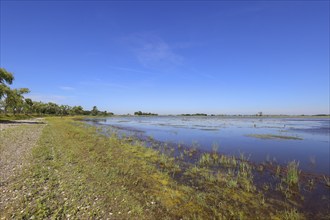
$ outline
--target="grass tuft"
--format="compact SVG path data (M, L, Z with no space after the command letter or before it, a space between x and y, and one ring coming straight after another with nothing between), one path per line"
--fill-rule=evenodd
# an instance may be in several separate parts
M298 184L299 180L299 174L300 172L298 168L299 166L299 162L294 161L290 161L287 167L286 183L291 186L296 185Z

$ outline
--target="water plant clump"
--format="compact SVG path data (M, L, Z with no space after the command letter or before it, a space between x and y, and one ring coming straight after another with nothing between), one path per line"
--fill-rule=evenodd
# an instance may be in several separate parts
M299 176L300 172L298 168L299 166L299 162L296 162L295 160L290 162L289 163L287 167L286 182L289 186L296 186L299 182Z
M325 176L326 175L323 176L325 183L325 185L330 188L330 178Z
M209 153L204 153L201 157L199 161L199 164L202 166L210 166L213 162L211 157Z

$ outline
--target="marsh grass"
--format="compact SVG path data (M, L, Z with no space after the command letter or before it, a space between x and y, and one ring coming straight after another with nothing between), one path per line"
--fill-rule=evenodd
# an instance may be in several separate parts
M262 139L274 139L291 140L303 140L302 138L294 136L277 135L271 134L251 134L246 136L251 137Z
M325 184L327 187L330 187L330 178L325 176L323 176Z
M300 220L305 219L304 216L303 216L295 209L290 209L292 210L287 210L282 213L282 219L287 220Z
M293 161L292 161L288 163L287 169L286 180L285 178L286 183L290 186L297 186L299 182L299 176L300 172L298 168L299 166L299 162Z

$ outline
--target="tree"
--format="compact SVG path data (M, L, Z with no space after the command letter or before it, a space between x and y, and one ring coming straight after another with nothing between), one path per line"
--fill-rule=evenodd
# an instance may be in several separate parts
M136 111L138 112L134 112L134 115L142 115L142 112L140 111Z
M7 92L7 95L5 101L5 112L9 111L7 110L10 109L11 109L14 114L19 113L23 110L24 106L24 99L23 94L29 93L31 91L27 88L21 88L19 89L8 90Z
M47 114L51 114L58 115L61 111L60 105L59 107L56 103L54 103L50 102L46 104L46 108L45 111L46 109L45 113Z
M68 115L70 112L72 108L70 106L66 105L63 105L59 106L59 108L60 109L59 113L55 113L57 114L64 115Z
M12 73L7 71L6 69L2 68L0 68L0 84L5 84L3 83L12 84L12 82L14 79L14 77Z
M95 116L97 115L99 111L98 110L96 106L93 106L93 108L91 112L92 115Z
M35 102L34 100L32 107L34 108L32 108L34 113L41 114L45 114L45 109L46 109L45 105L47 104L40 102Z
M13 74L9 72L5 69L4 68L0 68L0 99L11 90L10 89L6 84L11 85L14 79L14 78Z
M24 106L28 113L32 113L33 107L33 101L29 98L25 98L25 105Z
M85 112L84 111L82 106L74 106L73 108L72 106L71 113L71 114L76 115L81 115Z

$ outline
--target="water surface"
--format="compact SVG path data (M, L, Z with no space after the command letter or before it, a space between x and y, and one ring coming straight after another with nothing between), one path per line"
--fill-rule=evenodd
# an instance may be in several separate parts
M213 146L217 144L219 153L238 155L242 152L254 162L273 161L283 164L293 160L298 160L300 163L300 168L306 171L311 172L321 173L329 175L329 140L330 122L328 118L257 118L219 117L214 116L206 117L157 116L153 117L136 117L129 116L125 117L113 117L107 118L98 122L100 124L112 126L119 130L119 132L131 135L135 133L146 136L150 136L159 141L168 142L199 148L200 150L211 151ZM301 138L303 140L275 139L262 139L249 136L255 134L268 134Z

